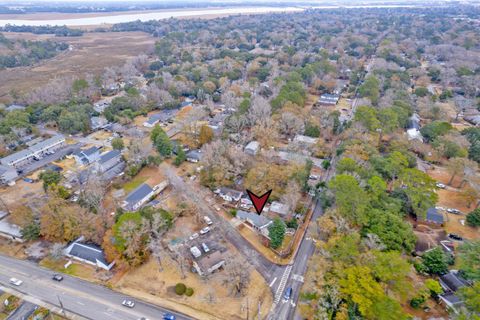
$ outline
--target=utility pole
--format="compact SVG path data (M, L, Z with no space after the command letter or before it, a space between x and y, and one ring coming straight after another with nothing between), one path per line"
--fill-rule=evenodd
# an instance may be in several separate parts
M57 294L57 298L59 302L61 309L61 311L66 318L66 313L64 309L64 307L62 301L61 301L59 296Z

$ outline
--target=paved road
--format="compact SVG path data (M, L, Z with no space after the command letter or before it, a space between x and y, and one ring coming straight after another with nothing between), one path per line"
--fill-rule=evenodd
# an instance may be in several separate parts
M142 317L150 319L161 319L164 313L169 312L175 314L178 320L192 319L186 316L151 304L145 303L106 288L74 277L66 276L62 282L51 281L52 271L39 267L37 264L0 255L0 285L5 288L13 289L27 296L22 299L40 304L38 301L60 308L60 300L66 311L77 315L78 319L107 320L136 320ZM121 302L126 298L135 301L137 305L132 309L122 306ZM23 281L22 285L17 287L9 284L9 278L14 277Z
M27 320L29 316L33 314L38 307L38 306L30 302L26 301L25 301L6 319L9 320Z
M20 168L23 172L18 176L22 177L47 165L50 163L59 159L70 153L77 151L80 147L80 143L69 145L57 151L52 155L48 155L37 161L33 161L30 163Z

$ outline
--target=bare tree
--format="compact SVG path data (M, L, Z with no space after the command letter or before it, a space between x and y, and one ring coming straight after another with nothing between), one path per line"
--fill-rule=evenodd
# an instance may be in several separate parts
M230 254L226 259L223 275L223 284L230 288L230 295L237 297L244 295L247 288L250 282L251 267L249 263L244 260L240 255L236 255Z
M303 124L304 124L302 119L296 115L290 112L286 112L282 114L279 125L279 130L280 128L281 133L287 136L291 136L300 132L303 128Z

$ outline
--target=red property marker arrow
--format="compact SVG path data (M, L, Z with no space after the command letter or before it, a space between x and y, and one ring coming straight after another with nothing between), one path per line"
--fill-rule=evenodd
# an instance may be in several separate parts
M272 191L272 190L267 191L267 192L260 196L258 196L253 193L249 190L246 190L249 197L252 202L257 213L258 214L260 215Z

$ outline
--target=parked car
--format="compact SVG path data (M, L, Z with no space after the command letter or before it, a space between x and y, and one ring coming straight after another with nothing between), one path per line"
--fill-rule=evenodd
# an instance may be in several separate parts
M459 215L463 214L460 210L451 208L450 208L446 210L448 213L456 214Z
M175 315L174 315L170 313L166 313L163 315L163 319L166 320L176 320L176 319Z
M204 215L204 220L207 225L212 225L213 222L212 221L210 218L211 217L205 216Z
M189 240L193 240L199 237L199 234L197 233L192 234L189 238Z
M442 183L437 182L436 185L437 188L444 189L446 188L446 185Z
M206 227L200 230L200 234L204 235L205 234L209 232L210 231L210 227Z
M199 258L202 254L200 250L197 246L194 246L190 248L190 251L195 258Z
M54 280L59 282L63 280L63 276L59 274L54 274L52 278Z
M132 308L136 305L135 304L133 301L126 299L124 301L123 299L122 305L128 307L128 308Z
M10 278L9 282L11 283L9 284L12 284L16 286L20 286L23 282L24 281L14 278Z
M207 247L206 243L203 243L201 244L203 249L205 253L208 253L210 250L208 246Z
M34 183L34 180L30 178L23 178L23 182L24 181L28 183Z
M445 211L446 209L444 207L436 206L435 209Z
M283 297L285 301L291 300L290 299L292 295L293 290L290 286L289 288L287 288L284 294L284 297Z
M448 236L449 238L459 241L463 241L463 238L462 237L458 235L453 233L449 233Z

